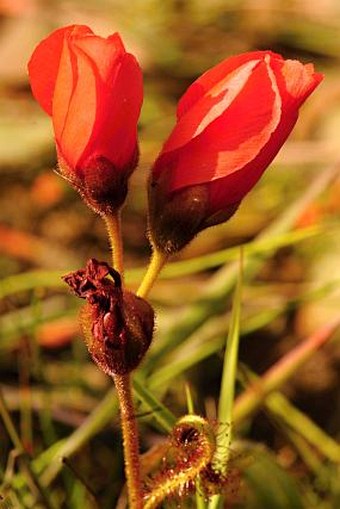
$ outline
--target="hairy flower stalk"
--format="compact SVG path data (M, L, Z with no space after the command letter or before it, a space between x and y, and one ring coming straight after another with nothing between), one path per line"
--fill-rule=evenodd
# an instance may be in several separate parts
M143 509L142 488L139 454L139 436L136 416L135 414L132 395L131 378L130 374L122 375L115 374L113 377L119 401L123 439L124 454L125 468L129 501L131 509Z

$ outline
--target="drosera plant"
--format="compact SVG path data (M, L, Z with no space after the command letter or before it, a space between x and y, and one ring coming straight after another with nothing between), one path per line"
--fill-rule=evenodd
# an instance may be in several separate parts
M146 358L141 371L134 376L133 390L143 413L153 417L159 429L169 435L176 422L176 416L159 400L166 387L172 387L190 367L220 351L225 341L225 331L228 326L228 318L223 315L216 317L221 311L221 302L224 303L223 311L235 284L238 267L229 261L234 259L233 247L226 257L227 263L208 279L204 290L174 324L159 337L156 346L163 342L157 352L153 351ZM336 487L336 467L340 459L339 447L332 437L316 425L278 391L316 350L329 341L337 325L333 324L301 344L305 347L294 355L295 362L278 366L270 377L265 377L254 385L252 378L241 375L242 385L250 383L249 389L235 401L233 415L234 437L245 435L244 423L251 422L258 409L264 408L275 421L280 421L280 430L286 434L287 440L297 451L304 465L308 468L312 467L311 486L307 488L313 490L314 476L329 487L330 508L334 507L332 501L337 496L331 486ZM309 183L307 189L280 214L259 236L254 245L255 250L244 250L243 273L248 285L277 247L297 242L294 230L289 233L302 211L334 181L339 173L338 165L327 168ZM30 463L40 477L42 485L52 488L57 475L61 473L63 466L72 464L74 455L82 450L115 418L118 407L114 388L92 410L84 422L65 438L57 441L41 453L30 459ZM290 490L290 498L301 499L301 487L292 491L291 475L278 470L275 458L267 456L263 462L261 447L250 443L247 448L260 467L248 469L241 476L251 483L261 506L276 507L283 494ZM283 317L288 309L295 309L304 302L321 298L338 284L335 280L331 286L327 285L294 298L276 309L265 311L246 318L243 313L241 325L241 335L260 330L266 324L270 324L274 317ZM7 496L14 491L13 499L19 485L23 496L28 496L23 473L13 475L13 469L7 468L12 475L6 475ZM150 469L150 457L161 459L164 455L165 444L140 457L144 483ZM2 290L8 295L16 293L25 281L23 275L9 277ZM314 491L308 499L307 507L319 507L323 491L317 497ZM44 282L45 287L61 286L52 272ZM263 485L263 472L274 484L270 495ZM234 477L231 463L228 468L228 483ZM9 423L9 413L2 409L3 421ZM301 230L300 242L312 232ZM239 440L234 439L231 447L239 449ZM155 360L155 356L163 361L163 367L159 367ZM241 484L236 490L241 494L245 491ZM32 276L29 272L27 284L32 285ZM229 502L233 495L229 491L226 495ZM205 503L205 497L200 497L201 505ZM41 280L37 278L37 285L41 288ZM89 496L96 491L87 489ZM78 478L77 484L87 482ZM169 359L170 345L173 353ZM120 497L124 500L125 489ZM169 269L178 265L171 263ZM11 437L11 426L7 431ZM78 507L83 505L78 499Z
M315 71L312 64L304 65L296 60L284 60L280 55L267 51L252 52L228 58L199 77L184 94L178 104L176 125L162 149L151 170L148 187L149 208L148 212L149 236L152 252L150 263L136 294L128 290L124 281L124 271L120 213L128 191L128 180L138 163L137 124L143 98L141 69L134 56L127 52L118 33L103 39L86 26L73 25L56 30L37 46L28 65L33 95L52 119L58 159L58 171L79 193L86 204L105 221L112 251L112 265L91 258L84 267L63 277L77 296L87 300L80 317L88 351L100 369L113 378L119 402L124 450L125 469L130 509L157 508L166 497L178 494L184 496L198 490L197 504L204 508L206 498L211 497L210 508L219 506L224 484L228 482L229 454L232 438L234 390L240 322L240 280L236 291L224 365L219 416L231 428L220 444L223 434L203 417L193 414L180 417L176 423L165 413L163 417L169 436L169 452L174 451L175 459L166 464L148 486L142 477L139 449L139 435L132 393L132 375L145 358L154 334L154 311L147 298L159 274L172 255L179 252L204 229L225 222L235 213L245 195L251 190L278 152L296 123L300 107L324 77ZM134 387L137 393L149 401L153 398L135 377Z

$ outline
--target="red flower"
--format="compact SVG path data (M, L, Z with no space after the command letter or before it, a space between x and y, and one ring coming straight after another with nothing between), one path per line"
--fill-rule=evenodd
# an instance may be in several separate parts
M81 193L89 204L99 212L106 213L115 211L124 201L127 189L127 180L137 163L138 158L137 135L137 124L143 99L142 76L140 68L134 56L126 52L119 35L116 33L105 39L96 35L86 26L73 25L56 30L40 43L35 50L28 65L33 94L42 107L52 118L61 174L70 181Z
M177 111L177 122L154 165L150 182L150 222L152 239L158 249L168 252L174 252L181 248L205 227L223 222L233 214L241 201L259 179L278 152L296 123L299 108L324 77L315 72L312 64L303 65L299 61L283 59L280 55L267 51L258 51L228 58L205 73L192 84L180 100Z

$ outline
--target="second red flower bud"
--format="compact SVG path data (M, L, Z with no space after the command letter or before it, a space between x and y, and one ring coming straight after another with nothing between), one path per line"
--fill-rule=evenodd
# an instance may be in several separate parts
M280 149L296 123L300 107L321 81L324 76L315 72L312 64L305 65L295 60L284 60L280 55L267 51L259 51L228 58L205 73L194 82L180 99L177 110L177 122L153 167L149 187L149 210L150 236L157 250L169 254L179 251L203 229L224 222L232 216L245 196L254 186Z

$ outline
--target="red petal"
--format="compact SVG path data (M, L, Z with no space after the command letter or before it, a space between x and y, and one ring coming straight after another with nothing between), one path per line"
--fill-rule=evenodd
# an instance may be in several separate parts
M72 96L77 80L77 66L75 56L71 50L70 44L68 39L64 39L62 51L59 64L52 104L53 126L54 126L55 136L57 144L60 146L66 122Z
M255 60L263 60L266 55L269 55L279 60L283 60L281 55L268 51L254 51L235 56L229 57L204 73L190 86L180 100L177 109L177 117L180 118L208 91L222 80L224 81L228 76L231 73L248 62Z
M68 36L76 30L79 33L93 33L87 26L78 26L72 25L57 30L53 32L36 47L28 64L28 68L33 95L40 104L43 109L50 115L52 115L52 103L55 85L58 73L60 60L63 48L63 44L64 38Z
M286 91L291 97L292 107L298 108L307 98L319 84L323 78L323 74L314 72L314 66L311 64L304 65L295 60L287 60L281 65L280 65ZM274 65L278 66L278 62Z
M84 151L87 144L91 136L96 119L97 105L97 89L96 82L97 78L91 60L80 50L69 41L66 40L60 63L53 102L53 121L55 132L56 140L59 146L60 151L70 167L75 168Z
M157 167L164 168L167 160L175 160L171 174L171 191L191 185L206 183L216 179L220 179L239 170L255 158L268 142L272 134L277 128L281 118L281 101L274 74L269 66L269 57L257 65L251 73L248 80L241 89L232 102L221 115L214 120L195 138L177 151L164 154L164 159L160 158L156 163L155 171L157 172ZM192 116L189 112L187 117Z
M115 66L117 61L126 53L119 34L115 33L106 39L92 34L81 37L77 37L74 41L74 44L83 51L91 59L95 66L99 75L104 82L108 80L112 74L112 70Z
M135 58L130 53L125 53L118 66L114 65L111 70L111 75L107 74L107 80L98 85L98 95L97 116L90 141L83 155L82 160L95 155L103 155L119 168L123 168L129 163L136 149L137 137L136 128L143 99L143 91L142 72Z
M234 72L229 74L212 87L188 112L179 119L177 124L163 148L162 153L169 152L177 149L186 144L196 137L227 109L232 102L242 91L255 68L261 60L251 60L240 67Z
M285 122L281 122L277 129L271 137L268 143L258 154L254 159L238 171L232 173L221 179L211 181L208 185L209 195L209 214L211 215L222 210L225 210L227 206L240 202L244 197L254 186L260 178L265 170L273 160L291 132L298 118L297 112L293 115L286 115Z

